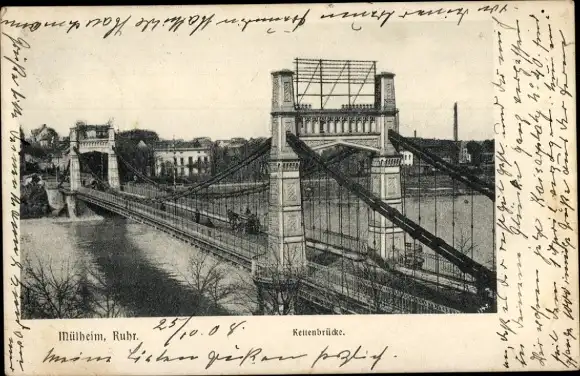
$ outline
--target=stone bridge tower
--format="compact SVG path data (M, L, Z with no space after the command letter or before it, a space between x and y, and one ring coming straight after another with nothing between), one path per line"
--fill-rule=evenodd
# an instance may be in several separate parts
M70 133L70 182L72 191L77 191L81 186L81 176L79 155L75 152L74 148L77 148L79 154L96 151L107 154L108 169L107 173L109 186L117 190L120 186L117 158L114 150L115 144L115 132L113 127L109 125L77 125L71 128Z
M258 263L257 273L254 273L254 279L258 285L259 295L264 306L262 310L274 314L293 314L295 310L297 287L306 267L305 238L303 218L300 179L300 159L286 141L286 131L297 134L292 71L284 70L271 73L273 90L272 96L271 125L272 141L270 159L270 189L267 231L268 235L267 253Z
M371 165L370 188L373 194L392 207L403 213L400 168L401 158L387 136L390 129L398 131L398 112L395 99L394 74L386 72L376 74L376 62L296 59L296 72L288 70L272 72L271 147L269 212L268 225L268 250L265 259L255 265L270 265L269 270L288 271L299 279L301 273L307 271L305 233L301 194L300 159L287 142L286 132L293 133L314 150L341 145L375 152ZM370 249L387 262L397 257L405 248L403 231L382 216L375 213L369 219L367 244ZM328 83L329 77L336 80L332 88L346 81L342 74L337 75L338 70L349 73L348 104L338 108L325 108L329 94L323 93L324 85ZM367 82L369 76L368 82L374 84L374 104L354 104L357 98L350 90L363 80ZM309 87L320 85L320 108L314 108L309 104L296 103L306 96ZM265 308L275 314L293 312L293 300L281 297L275 308ZM305 78L314 80L306 85L306 91L294 93ZM272 289L272 284L256 282L261 292ZM257 266L254 280L265 282L267 278L256 278L261 268ZM298 72L301 63L305 64L304 73ZM313 75L313 70L320 75Z

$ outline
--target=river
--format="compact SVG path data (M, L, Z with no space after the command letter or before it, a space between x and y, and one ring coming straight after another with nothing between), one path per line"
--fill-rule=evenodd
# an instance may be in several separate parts
M204 253L163 233L141 224L115 216L102 217L92 216L72 220L68 218L41 218L21 221L22 247L22 256L29 259L33 267L42 266L60 276L78 275L98 293L98 307L90 312L80 313L81 317L141 317L235 314L251 314L256 307L254 287L248 273L228 264L221 264L221 285L230 287L233 291L215 306L204 303L196 293L194 280L196 276L204 276L204 272L193 272L190 266L192 261L199 266L200 258L204 260L203 271L217 261L209 256L203 259ZM420 204L418 198L406 198L406 214L410 218L457 247L463 240L466 244L464 250L477 261L493 268L493 207L485 196L463 197L456 197L423 198ZM367 207L353 203L338 205L332 202L325 205L305 204L304 210L306 230L323 227L347 235L358 236L361 243L366 240L368 213ZM469 248L473 238L473 253ZM340 212L343 220L336 220ZM455 227L452 219L454 206ZM419 205L422 218L419 222ZM111 301L116 307L110 309ZM435 217L438 224L435 232Z
M494 226L493 213L494 205L487 197L480 195L469 196L469 195L454 197L448 196L420 198L416 197L405 198L404 215L428 231L444 240L450 245L464 253L476 261L490 268L494 268L494 245L493 230ZM305 227L310 230L314 237L324 239L324 235L320 233L320 229L342 234L359 240L362 246L368 244L368 223L374 214L378 220L379 215L370 210L368 206L359 200L354 199L347 203L342 202L340 207L334 203L327 205L316 205L306 202L304 206L304 213ZM406 242L413 242L409 235L405 235ZM426 253L435 255L430 249L425 249Z
M189 266L192 261L206 269L216 261L210 257L203 259L204 254L195 248L147 226L117 217L105 217L95 216L76 220L65 218L42 218L21 221L22 259L28 258L34 270L52 270L59 281L72 275L80 275L84 281L99 292L97 310L83 313L90 317L142 317L237 314L251 314L251 301L232 301L233 295L221 302L223 309L213 307L209 309L196 298L195 289L187 281L195 285L194 279L206 271L196 272ZM223 285L234 285L251 290L251 282L243 272L228 264L220 264L223 271Z

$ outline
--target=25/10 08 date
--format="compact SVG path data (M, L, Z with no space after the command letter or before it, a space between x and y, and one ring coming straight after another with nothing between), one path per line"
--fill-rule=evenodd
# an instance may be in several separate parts
M204 330L187 328L187 326L193 317L192 316L187 318L178 318L168 319L164 318L159 321L159 323L152 329L161 331L173 329L174 331L164 344L167 346L174 338L178 338L180 340L186 337L192 337L197 335L202 336L202 335L213 336L217 334L225 333L227 338L228 337L238 331L244 330L246 321L234 322L224 328L220 325L214 325L208 330Z

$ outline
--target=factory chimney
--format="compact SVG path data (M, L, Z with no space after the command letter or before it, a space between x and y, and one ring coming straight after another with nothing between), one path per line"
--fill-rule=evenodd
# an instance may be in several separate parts
M417 136L417 132L418 131L414 130L414 138L418 137Z
M458 115L457 106L457 102L455 102L454 105L454 123L453 127L454 133L454 141L458 142Z

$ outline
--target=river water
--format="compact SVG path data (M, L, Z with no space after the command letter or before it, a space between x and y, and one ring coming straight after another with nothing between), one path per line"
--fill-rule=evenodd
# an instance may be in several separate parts
M21 220L22 252L23 259L28 258L33 267L51 267L56 274L65 275L72 272L87 275L92 284L96 284L106 300L113 300L117 305L117 311L113 312L101 309L91 313L89 317L147 317L185 315L250 314L255 307L253 286L248 274L231 265L222 265L224 273L223 284L237 287L236 294L243 290L243 296L230 295L219 303L224 309L200 310L200 301L196 299L195 289L188 285L194 275L189 267L192 259L199 259L203 253L194 247L176 240L168 235L141 224L115 216L106 217L92 216L72 220L68 218L46 218ZM420 204L418 198L406 199L406 214L410 218L444 239L450 244L458 245L463 240L469 247L473 238L473 252L467 251L477 261L493 267L493 205L483 196L466 197L451 197L423 198ZM363 240L368 222L368 213L352 204L338 206L332 203L313 208L305 207L305 228L310 228L313 224L353 236L357 227ZM338 213L342 213L342 221L336 220ZM435 232L435 217L438 224ZM311 212L319 213L315 218ZM208 263L216 261L210 257ZM421 218L419 222L419 206Z
M200 311L200 304L195 297L194 290L187 282L204 272L194 273L189 266L193 257L199 266L202 252L163 233L141 224L118 217L102 217L94 216L71 221L67 218L41 218L21 221L22 259L28 258L33 268L52 268L58 280L72 274L83 273L109 299L115 302L118 308L112 316L121 317L143 317L234 314L251 314L251 302L229 300L222 302L225 310L216 309ZM224 284L239 284L243 287L251 287L251 282L246 275L235 267L226 264L219 266L224 269ZM89 315L93 317L110 316L110 311L104 313L102 309ZM206 261L206 266L215 261L210 256Z
M458 197L446 196L421 198L417 197L405 198L404 211L405 216L421 226L428 231L444 240L450 245L464 253L476 261L490 268L494 268L493 203L486 196L478 195L467 195ZM339 205L332 203L326 205L306 202L304 206L304 213L305 227L312 230L313 236L324 239L324 235L320 235L320 229L342 234L352 238L360 239L361 246L368 244L368 228L369 218L380 218L367 205L356 199L347 203L343 202ZM406 242L412 242L411 236L406 235ZM426 253L435 255L430 249L425 249Z

